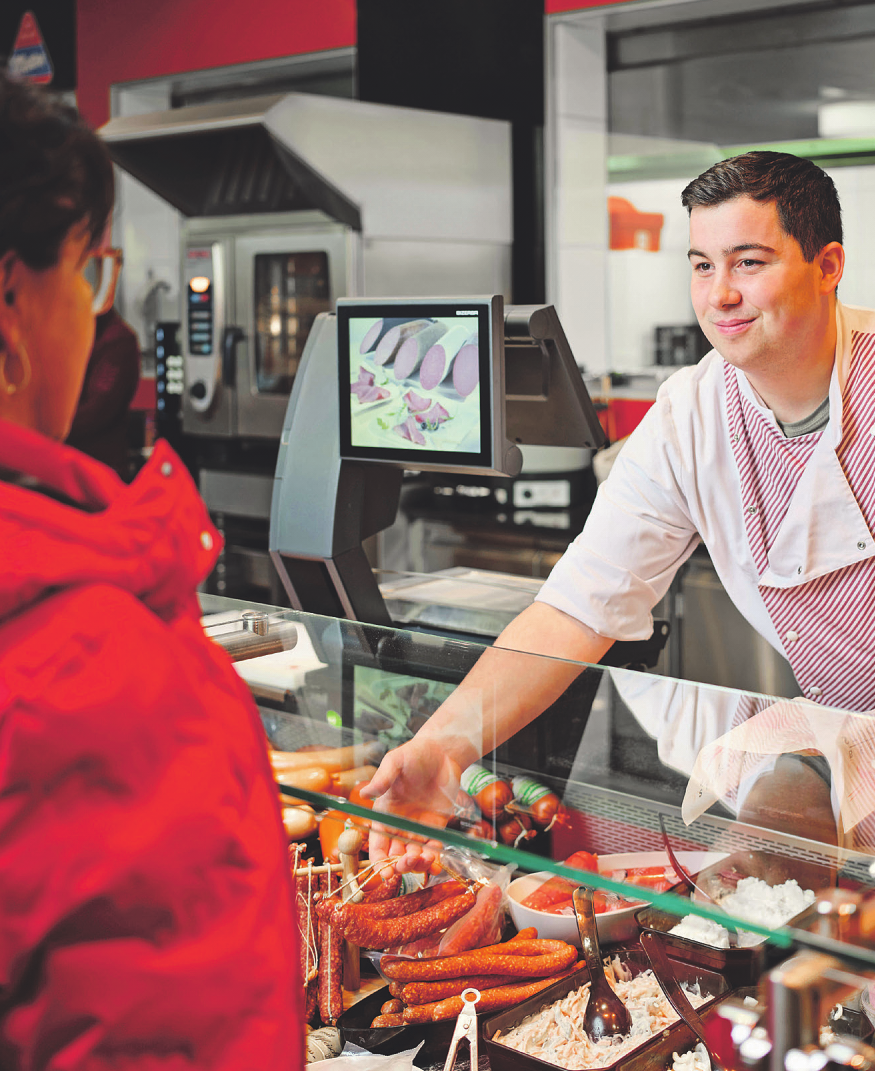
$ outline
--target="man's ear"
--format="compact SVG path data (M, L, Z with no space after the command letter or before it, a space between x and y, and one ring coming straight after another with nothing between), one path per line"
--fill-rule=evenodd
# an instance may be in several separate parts
M15 352L20 342L20 288L22 272L22 264L16 252L11 250L0 256L0 348L7 352Z
M845 258L844 246L837 242L832 242L825 245L818 255L818 260L822 274L820 289L823 294L829 294L835 292L843 273Z

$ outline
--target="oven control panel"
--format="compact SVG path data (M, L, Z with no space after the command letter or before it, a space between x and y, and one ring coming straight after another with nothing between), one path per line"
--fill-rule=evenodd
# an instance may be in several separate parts
M222 363L219 343L223 310L223 250L220 242L207 245L190 246L186 249L184 269L184 296L185 306L183 323L187 402L195 411L206 413L213 403L221 377Z

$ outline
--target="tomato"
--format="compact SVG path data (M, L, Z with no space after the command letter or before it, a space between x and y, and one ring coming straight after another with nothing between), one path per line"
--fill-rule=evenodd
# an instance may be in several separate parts
M598 857L591 853L584 851L576 851L564 861L565 865L593 873L598 873Z

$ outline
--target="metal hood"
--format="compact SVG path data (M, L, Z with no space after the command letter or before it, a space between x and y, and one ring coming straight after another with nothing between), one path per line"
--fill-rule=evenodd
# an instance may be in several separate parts
M331 218L359 231L363 228L360 207L299 152L280 133L276 119L289 95L280 94L115 118L98 130L116 163L188 217L205 217L318 209Z

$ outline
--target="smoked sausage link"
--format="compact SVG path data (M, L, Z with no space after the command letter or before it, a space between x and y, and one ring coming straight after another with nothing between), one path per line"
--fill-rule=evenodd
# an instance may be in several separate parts
M351 914L336 910L329 919L332 930L358 946L374 949L386 949L432 934L456 921L469 911L475 902L474 892L467 891L402 917L381 919L371 917L366 913L360 912Z
M479 990L510 984L520 983L521 979L518 975L485 975L466 978L456 978L427 982L411 982L404 984L400 991L400 998L408 1005L432 1003L455 996L459 996L467 988L475 988Z
M320 918L328 919L335 925L345 926L348 920L359 918L370 920L396 918L408 915L466 892L466 886L460 882L448 881L395 898L363 903L342 903L339 897L333 897L322 902L318 910Z
M577 948L565 942L556 940L509 941L509 946L492 946L457 955L425 960L408 960L395 957L382 957L380 967L386 978L402 982L425 981L464 977L468 975L515 975L519 977L545 977L565 970L577 957ZM506 951L494 951L505 947Z
M483 990L477 1005L478 1011L496 1011L513 1005L530 998L562 978L567 977L572 971L566 971L558 975L534 981ZM455 996L436 1003L433 1008L432 1017L433 1021L455 1018L461 1012L464 1003L461 996Z
M405 1024L402 1013L388 1013L379 1015L372 1021L371 1028L380 1028L403 1027Z

